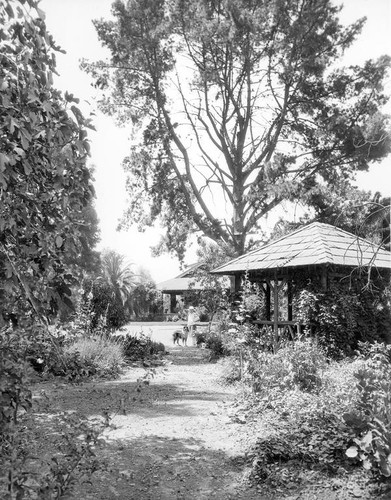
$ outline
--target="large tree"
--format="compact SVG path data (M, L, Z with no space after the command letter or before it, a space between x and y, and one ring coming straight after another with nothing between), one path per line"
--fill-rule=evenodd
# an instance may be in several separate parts
M306 193L304 201L310 209L294 222L281 218L275 225L271 235L271 240L278 238L313 220L337 226L362 238L368 239L381 246L390 249L390 228L391 202L390 197L383 197L379 192L373 193L361 190L346 183L346 186L339 186L341 192L326 186L316 186Z
M63 95L53 87L53 75L56 66L55 55L59 49L46 28L43 12L38 8L38 2L31 0L6 0L0 4L0 294L2 306L8 301L7 309L12 308L20 309L22 303L43 318L49 311L55 312L59 302L65 302L70 305L71 286L75 281L72 266L86 251L85 247L95 242L95 235L86 233L85 227L94 194L90 169L86 165L89 149L86 129L90 124L76 107L77 99L67 93Z
M383 92L383 82L391 60L386 56L366 62L363 66L337 67L339 59L359 34L365 21L361 19L349 27L342 27L338 17L341 8L328 0L118 0L113 5L114 21L98 20L95 24L101 42L110 50L111 60L83 64L104 92L101 109L133 125L135 142L124 164L129 173L128 186L131 202L125 218L131 223L137 222L142 227L160 218L167 229L166 246L181 253L190 232L198 231L215 241L230 245L238 253L242 253L249 241L249 235L257 230L263 218L285 200L297 199L318 183L333 184L352 177L356 170L366 170L371 162L385 158L390 148L387 119L380 111L387 99Z

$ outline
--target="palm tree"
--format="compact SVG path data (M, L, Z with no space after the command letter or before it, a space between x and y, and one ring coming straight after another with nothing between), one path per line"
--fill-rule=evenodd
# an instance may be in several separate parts
M122 304L124 304L130 296L133 289L136 284L136 276L130 267L134 264L127 263L124 256L113 250L104 250L101 259L101 278L111 286L115 297L121 300Z

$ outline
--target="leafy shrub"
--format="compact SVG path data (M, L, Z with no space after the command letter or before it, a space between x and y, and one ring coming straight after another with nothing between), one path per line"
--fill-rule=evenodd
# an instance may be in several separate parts
M50 334L47 328L39 325L35 325L26 330L18 332L13 335L12 349L16 358L24 360L36 371L45 375L60 376L72 381L77 381L92 376L117 376L124 364L124 358L121 347L117 342L108 340L104 335L86 336L75 336L73 330L68 338L64 332L57 332L54 328Z
M207 322L209 321L209 317L207 313L203 312L200 312L199 319L200 322Z
M196 331L194 335L195 335L195 340L196 344L198 347L206 343L206 341L207 335L205 331Z
M391 330L391 320L390 307L385 293L383 293L384 285L381 281L375 283L373 289L369 290L361 280L355 280L350 289L344 284L333 283L327 291L321 291L313 283L295 294L294 304L298 320L311 326L316 333L318 340L329 356L340 359L345 355L352 355L359 342L366 342L383 341L387 339Z
M201 345L210 350L210 361L215 360L228 355L229 351L225 343L221 334L215 331L210 332L202 331L196 331L194 335L195 335L195 341L197 346L201 346Z
M143 334L135 335L128 334L123 337L119 337L121 343L123 348L124 355L127 359L135 361L137 360L141 360L155 356L161 355L165 353L165 349L164 344L157 342L152 341L149 337Z
M3 330L3 339L7 338L7 350L12 353L15 358L26 362L38 372L50 371L50 366L58 363L58 359L59 355L62 351L62 346L64 342L64 335L54 335L50 334L47 327L39 324L32 324L24 329L11 330L6 334L6 330Z
M119 328L128 322L130 318L125 306L120 298L113 291L113 287L109 284L100 280L86 280L84 284L84 289L78 307L82 317L85 316L90 329L93 331L97 329L101 318L104 318L106 328L111 331Z
M211 333L206 336L205 347L210 350L211 354L210 359L213 360L217 359L228 354L226 347L224 345L222 337L215 333Z
M104 377L105 373L99 372L96 364L90 358L82 358L78 351L68 352L65 350L61 357L57 359L56 363L54 359L53 362L48 368L48 373L49 373L55 376L63 377L72 382L77 382L92 376L99 374L99 375Z
M26 411L31 407L32 401L31 391L27 388L28 378L28 365L23 357L20 357L17 348L19 341L18 336L10 329L5 328L0 331L0 431L1 443L3 443L2 439L9 431L12 432L12 428L17 421L19 412L22 408Z
M54 426L57 431L55 441L51 443L57 454L50 459L49 468L43 467L41 475L33 482L39 498L69 498L72 494L76 485L82 482L90 481L91 476L96 472L104 469L104 463L98 460L96 456L96 447L100 445L102 432L107 425L103 420L97 421L92 421L74 412L60 415L55 418Z
M279 434L259 439L255 447L256 457L254 462L255 468L254 473L266 479L267 475L267 465L297 460L312 467L316 466L328 470L335 470L338 466L347 461L345 453L346 447L352 437L352 433L341 418L331 412L323 412L318 414L314 414L311 419L303 418L294 422L290 420L288 425L279 429Z
M92 425L85 419L75 415L62 415L55 417L58 427L49 435L56 436L58 441L51 459L51 465L48 469L45 463L35 456L38 443L38 435L34 430L34 419L31 415L32 403L32 396L29 386L32 371L28 358L32 355L34 347L30 346L27 333L3 328L0 332L0 454L1 458L0 477L0 498L13 499L61 498L70 493L75 483L87 477L101 467L96 458L93 449L97 444L103 426ZM52 414L49 425L53 425ZM49 443L45 439L45 447Z
M391 477L391 380L390 347L376 343L373 347L365 346L365 363L355 374L357 381L357 387L359 395L359 399L356 405L356 412L349 418L355 423L356 430L360 431L354 440L354 444L347 451L347 455L352 458L358 458L366 469L371 469L386 477Z
M248 372L251 378L252 386L255 392L261 392L269 389L275 386L283 387L289 389L296 387L305 391L312 391L319 388L322 382L321 377L321 371L325 368L327 361L325 354L319 346L309 340L289 343L274 354L265 352L254 353L252 357L248 362L247 367Z
M316 384L316 391L308 391L307 385L293 384L294 377L286 377L285 366L279 372L275 370L273 377L282 375L282 382L266 379L261 392L252 395L252 411L256 416L262 415L263 437L258 440L254 448L253 461L253 477L258 481L267 483L274 487L278 484L284 485L286 471L290 481L302 473L303 467L329 472L333 472L340 466L346 465L348 461L345 452L355 434L353 429L343 418L351 409L357 399L357 390L354 383L354 373L363 363L359 361L330 362L318 372L322 384ZM301 471L295 468L295 464L300 464ZM268 355L274 358L278 355ZM263 372L267 375L268 369Z
M366 342L358 342L358 352L360 357L364 359L370 359L378 355L382 357L384 356L389 363L391 363L391 346L381 342L372 342L374 343Z
M76 340L71 344L65 347L64 351L65 355L65 362L67 373L75 375L73 378L81 378L96 374L103 376L117 376L121 371L125 363L123 348L120 342L101 336L93 336L85 338L80 338Z

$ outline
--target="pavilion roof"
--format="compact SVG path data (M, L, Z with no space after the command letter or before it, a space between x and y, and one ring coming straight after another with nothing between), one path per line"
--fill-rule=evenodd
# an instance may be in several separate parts
M192 265L186 268L181 274L176 277L162 282L157 284L157 288L163 292L172 293L180 293L191 290L202 290L206 288L201 284L197 280L193 275L196 270L204 264L201 262Z
M373 266L379 268L391 269L391 253L377 244L359 237L353 234L331 225L318 222L314 222L295 231L279 239L241 256L212 271L213 274L233 274L247 271L266 270L271 270L319 265L331 265L353 267L363 267Z

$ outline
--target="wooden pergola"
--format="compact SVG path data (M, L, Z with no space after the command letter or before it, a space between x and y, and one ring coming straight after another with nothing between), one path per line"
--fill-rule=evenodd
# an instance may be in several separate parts
M371 272L375 271L389 277L391 269L391 252L370 241L360 238L353 234L328 224L314 222L299 229L279 239L239 257L212 271L213 274L227 275L233 278L235 292L239 290L243 276L247 273L250 282L258 282L263 288L265 295L265 301L266 317L254 322L260 325L273 327L274 335L277 340L280 328L288 328L291 333L295 330L300 330L302 326L293 318L292 295L292 280L299 270L310 278L318 277L323 288L327 289L330 279L346 277L355 269L364 269ZM287 320L279 320L279 292L285 286L287 291ZM271 300L272 296L274 307L271 315Z

